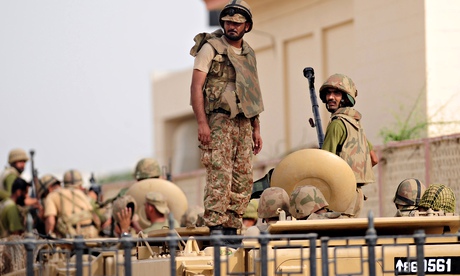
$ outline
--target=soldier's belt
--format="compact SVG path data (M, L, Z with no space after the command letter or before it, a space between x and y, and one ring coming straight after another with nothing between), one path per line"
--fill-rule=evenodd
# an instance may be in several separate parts
M93 225L94 224L90 223L88 224L80 225L80 228L84 228L89 227ZM79 225L73 225L74 229L75 228Z
M215 109L211 112L214 113L219 113L224 114L230 116L231 112L226 110L222 108L218 108L216 109Z
M215 113L219 113L224 114L228 116L232 115L231 114L231 112L226 110L222 108L217 108L210 112ZM245 118L244 113L241 112L236 115L236 118Z

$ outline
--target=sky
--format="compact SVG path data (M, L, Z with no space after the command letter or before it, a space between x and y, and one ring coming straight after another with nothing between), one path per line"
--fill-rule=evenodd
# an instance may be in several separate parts
M193 59L189 54L195 33L211 30L203 0L154 1L150 0L123 1L119 0L78 1L62 0L1 0L0 5L0 114L1 121L0 142L0 167L7 166L8 151L14 148L35 149L34 164L40 176L46 173L54 173L59 179L67 169L76 169L85 174L94 173L99 176L133 169L139 158L153 157L153 131L151 85L152 72L176 71L192 67ZM30 172L30 161L26 166L25 179Z

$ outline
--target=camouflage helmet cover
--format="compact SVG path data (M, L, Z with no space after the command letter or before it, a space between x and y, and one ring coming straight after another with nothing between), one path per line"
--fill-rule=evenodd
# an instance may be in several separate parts
M199 215L204 213L204 209L202 207L198 206L194 206L189 208L188 208L181 218L181 222L180 223L181 227L194 227L199 226L198 223L198 221Z
M157 178L160 176L161 172L160 167L158 163L155 159L151 158L143 158L137 163L134 176L138 181L149 178Z
M355 106L355 100L357 96L357 90L355 85L352 79L347 76L343 74L333 74L327 79L321 87L319 93L321 99L323 103L326 103L326 96L328 88L333 88L337 89L346 94L351 106Z
M132 209L132 214L133 216L137 208L137 206L136 202L132 196L128 195L124 195L120 197L113 201L112 206L112 211L114 220L118 223L119 223L119 219L117 213L121 212L123 209L127 207Z
M259 205L258 199L251 199L245 211L244 210L243 218L256 219L258 219L257 213L258 209L258 203Z
M317 187L309 185L297 187L292 193L290 197L290 211L291 215L297 219L305 218L306 217L329 205L321 191Z
M411 207L414 206L419 206L420 200L426 189L423 183L417 179L413 178L409 178L404 180L399 184L397 189L393 200L395 204Z
M224 21L231 21L239 23L247 22L251 24L247 32L251 32L253 26L252 15L250 7L245 1L239 0L232 0L221 10L219 17L219 21L222 28L224 28Z
M285 190L279 187L271 187L264 190L261 195L259 201L258 211L257 213L259 218L270 218L279 216L278 215L277 211L279 207L287 213L289 212L289 197Z
M64 187L78 187L82 186L83 182L82 176L80 172L72 169L65 172L63 177Z
M39 179L40 185L38 188L37 195L37 196L39 199L43 197L47 194L47 189L52 186L56 184L60 185L61 183L58 179L51 174L46 174Z
M427 189L423 195L420 202L419 206L429 209L430 208L435 211L442 210L447 213L455 213L456 201L455 195L453 191L448 187L442 184L431 184Z
M15 149L13 149L9 152L8 161L9 164L13 164L14 162L21 161L28 161L29 159L28 155L27 154L23 149L17 148Z

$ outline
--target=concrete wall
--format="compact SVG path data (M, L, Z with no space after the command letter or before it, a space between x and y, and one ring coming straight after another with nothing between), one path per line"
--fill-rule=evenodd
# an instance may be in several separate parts
M312 115L308 84L302 73L305 67L314 67L316 77L316 92L330 74L338 72L349 75L355 82L358 90L356 109L363 114L363 126L370 141L377 146L383 144L383 139L379 134L384 128L398 133L410 117L408 127L419 122L421 126L420 138L431 137L460 132L460 114L455 110L460 104L459 85L455 75L460 65L460 19L459 15L460 2L453 0L440 1L400 0L291 0L287 1L265 0L248 0L253 12L254 29L244 37L256 51L260 81L266 110L261 114L261 133L264 140L264 149L255 159L256 164L272 162L299 148L317 146L316 131L308 125L308 120ZM155 140L153 157L165 164L172 160L174 175L181 181L183 173L200 173L200 166L197 136L193 129L194 117L189 102L191 69L152 79ZM364 187L369 196L368 206L383 206L394 194L393 185L412 175L429 174L414 154L423 155L423 153L400 147L393 149L401 154L386 156L385 170L375 172L388 178L388 183ZM201 176L183 185L190 191L190 185L196 185L197 190L189 195L194 203L200 196L205 179ZM327 126L329 114L320 102L324 130ZM393 214L390 209L379 207L374 213L381 215ZM255 171L255 179L263 175L268 169L264 167ZM404 166L409 166L399 175L394 174ZM190 47L194 43L191 36ZM442 142L442 147L449 147Z

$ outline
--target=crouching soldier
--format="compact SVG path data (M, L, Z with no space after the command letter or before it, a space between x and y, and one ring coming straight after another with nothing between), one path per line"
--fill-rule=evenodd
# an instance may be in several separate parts
M290 212L293 217L299 220L327 219L332 219L345 217L347 216L342 216L340 212L335 212L329 209L328 208L329 204L320 190L314 186L307 185L298 187L291 193L290 200Z

